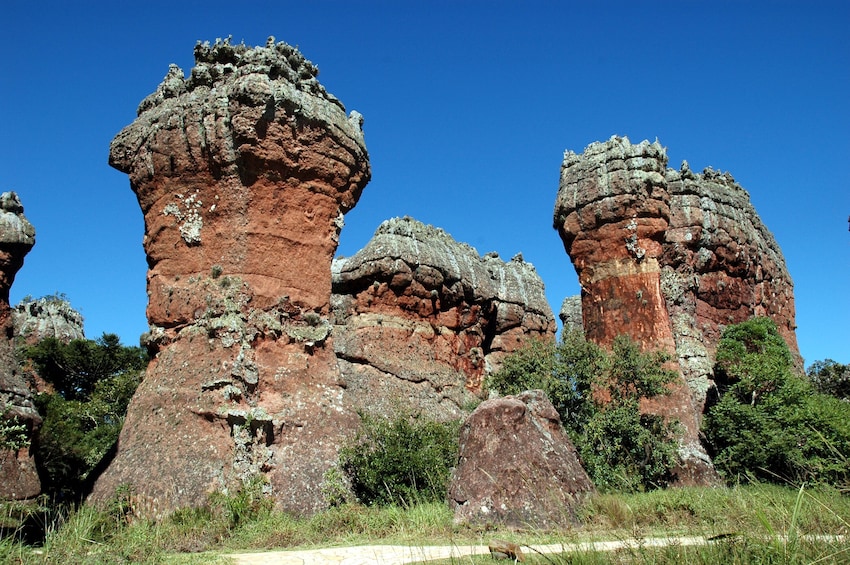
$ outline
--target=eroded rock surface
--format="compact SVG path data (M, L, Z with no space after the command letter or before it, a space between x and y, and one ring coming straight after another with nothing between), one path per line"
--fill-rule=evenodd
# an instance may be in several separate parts
M359 410L389 414L400 408L421 410L439 419L460 418L463 405L481 392L483 377L500 364L501 359L529 338L554 339L555 321L545 297L543 284L532 265L518 256L506 263L493 253L481 257L473 247L458 242L442 230L405 217L385 221L365 247L350 258L335 260L333 270L334 342L349 395Z
M581 304L581 295L566 297L562 303L559 314L559 318L563 325L564 331L573 331L577 330L583 332L583 322Z
M668 169L666 152L659 142L632 144L625 138L615 137L604 143L592 143L581 155L565 152L553 222L575 267L581 285L584 329L589 338L608 346L618 334L627 334L648 349L663 349L671 354L682 377L670 396L647 408L679 419L685 429L680 483L710 482L715 474L697 437L700 421L711 379L716 346L723 328L756 315L772 317L792 351L798 355L795 333L793 286L778 245L751 205L748 193L728 174L707 169L701 174L692 173L685 162L679 171Z
M33 300L25 300L16 305L12 311L12 315L15 335L22 338L29 344L34 344L46 338L54 338L63 343L85 338L83 316L72 307L68 301L58 296L48 296Z
M3 439L17 445L10 449L0 448L0 499L13 500L31 499L41 493L41 487L30 445L42 421L33 402L33 394L19 370L15 355L14 332L9 301L10 288L18 271L22 267L24 259L35 243L35 230L25 216L23 207L16 193L6 192L0 194L0 418L5 426L23 426L21 430L11 430Z
M97 483L93 495L98 501L110 497L118 485L130 485L154 516L177 507L201 505L210 491L237 487L243 482L262 475L281 509L308 514L323 507L320 487L324 472L335 462L340 441L355 429L358 419L345 402L330 333L331 264L344 214L354 206L371 175L359 114L346 115L343 105L316 81L317 69L294 48L270 38L264 47L251 48L226 41L195 46L195 65L188 78L173 64L159 88L140 104L137 119L118 134L110 146L109 164L127 173L144 215L148 278L150 336L147 345L155 356L129 408L115 459Z
M567 525L576 521L575 513L584 496L596 490L579 462L577 453L562 427L559 415L541 390L484 401L469 417L461 429L459 459L449 486L449 501L454 510L456 521L480 524L501 524L519 527L547 527Z

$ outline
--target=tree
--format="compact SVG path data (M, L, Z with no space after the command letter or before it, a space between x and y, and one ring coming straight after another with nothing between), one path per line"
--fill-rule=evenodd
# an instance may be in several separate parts
M515 394L531 388L539 388L545 391L561 416L562 422L595 485L602 491L635 491L665 486L671 478L670 470L676 462L677 425L655 415L641 413L639 400L665 394L676 374L663 368L668 356L660 352L642 353L637 345L625 336L616 337L610 353L584 338L580 331L565 333L559 345L531 341L505 360L501 369L489 378L488 387L504 394Z
M34 345L25 348L23 354L33 362L39 375L46 381L51 384L64 399L87 401L98 383L127 371L139 371L146 367L148 360L146 352L141 347L126 347L121 345L119 337L115 334L105 333L95 341L79 339L65 344L54 338L47 338Z
M720 399L708 410L703 426L707 444L718 470L730 481L747 481L755 479L777 482L821 481L836 484L846 484L850 475L850 403L816 391L809 380L794 372L790 351L771 320L767 318L756 318L725 328L718 346L715 371Z
M403 414L392 419L362 415L362 426L353 442L343 448L340 453L340 466L349 481L353 493L361 503L371 505L405 505L425 501L441 501L445 499L452 466L457 462L460 421L442 422L431 421L421 416Z
M843 365L830 359L822 361L818 361L814 363L808 368L807 373L809 379L816 390L821 393L830 395L845 401L850 401L850 365Z
M38 374L55 389L56 393L42 393L36 396L35 401L43 420L36 446L35 456L44 491L57 501L75 501L84 496L87 485L93 479L92 474L116 442L122 426L128 405L141 379L141 374L147 363L147 355L140 347L124 347L116 334L105 334L97 340L75 340L65 344L51 337L22 350L23 357L32 362Z

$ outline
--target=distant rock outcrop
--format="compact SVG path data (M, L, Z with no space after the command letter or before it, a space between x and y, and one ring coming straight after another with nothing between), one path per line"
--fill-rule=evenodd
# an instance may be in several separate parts
M576 511L583 498L596 490L581 465L576 451L563 429L558 413L541 390L484 401L469 417L461 429L459 459L449 486L449 501L454 510L456 521L480 524L501 524L519 527L547 527L567 525L576 521Z
M7 432L3 436L4 444L0 449L0 499L13 500L31 499L41 493L41 487L30 445L42 421L33 402L33 394L19 371L15 355L14 332L9 301L10 288L18 271L22 267L24 259L35 243L35 230L23 214L24 210L16 192L5 192L0 195L0 423Z
M571 331L578 330L583 332L583 322L581 304L581 295L576 295L565 298L561 306L559 317L563 325L565 331Z
M587 337L608 346L619 333L628 335L648 349L661 349L672 354L682 377L670 396L647 408L680 420L684 427L683 466L679 471L680 483L712 482L715 474L697 436L708 389L712 386L712 369L717 342L725 325L741 322L755 315L768 316L775 321L792 352L798 354L795 332L793 286L778 245L751 205L748 194L727 174L708 169L697 175L684 163L680 171L668 170L666 152L658 142L633 145L625 138L615 137L604 143L593 143L580 155L566 151L553 221L578 274L582 290L582 313Z
M357 414L346 405L330 332L331 264L345 212L354 207L371 174L358 112L346 115L343 105L316 81L318 69L291 46L270 39L264 47L251 48L226 41L195 46L195 66L188 78L173 64L159 88L141 103L136 120L117 135L110 147L109 164L127 173L144 215L148 279L151 365L130 405L115 459L94 487L94 500L106 500L119 485L130 485L154 514L203 503L209 491L238 487L241 482L261 475L281 509L307 514L324 507L320 487L325 471L336 462L339 442L357 427Z
M462 416L461 406L481 391L483 378L528 338L554 339L556 325L544 293L543 284L532 265L518 256L506 263L493 253L481 257L473 247L458 242L442 230L406 217L384 221L366 246L350 258L334 260L333 273L334 343L348 393L359 410L388 414L399 408L414 408L444 420Z
M48 296L32 300L26 299L16 305L12 311L12 315L15 335L23 339L29 344L34 344L46 338L54 338L65 344L74 340L85 339L83 316L70 305L68 301L58 296Z

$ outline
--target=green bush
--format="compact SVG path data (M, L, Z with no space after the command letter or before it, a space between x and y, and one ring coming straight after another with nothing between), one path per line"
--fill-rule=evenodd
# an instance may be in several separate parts
M756 318L725 328L718 346L716 372L719 399L708 411L702 427L717 470L731 481L748 481L754 479L776 482L820 481L838 485L847 485L850 478L850 404L835 397L817 392L809 380L794 372L791 354L773 322L767 318Z
M426 420L420 416L402 415L392 420L363 415L361 428L353 442L340 451L340 467L348 479L354 494L360 502L369 505L408 505L416 503L445 500L450 472L456 461L458 450L459 422L437 422Z
M616 337L610 354L585 338L580 331L565 333L560 344L531 341L505 360L501 368L488 379L487 386L503 394L516 394L524 390L537 388L545 391L558 411L567 432L574 444L590 477L601 491L637 491L665 486L670 480L670 470L676 463L677 425L658 416L640 413L640 399L666 394L668 385L677 375L662 367L668 356L661 353L642 353L636 344L625 336Z

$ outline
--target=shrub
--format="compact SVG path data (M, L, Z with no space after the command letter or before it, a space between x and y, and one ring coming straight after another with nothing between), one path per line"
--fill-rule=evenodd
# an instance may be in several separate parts
M703 430L716 467L729 481L748 481L754 479L776 482L822 481L834 484L847 484L850 473L850 463L846 454L850 453L850 404L816 391L809 380L794 372L790 351L771 320L766 318L755 318L726 328L718 345L715 375L717 380L719 399L708 411L703 424Z
M340 467L348 478L353 492L359 501L368 505L408 505L420 502L440 501L445 498L451 470L456 461L458 449L459 422L436 422L408 414L399 416L392 420L362 415L362 427L353 442L340 451Z
M605 491L637 491L666 485L670 478L670 470L676 462L676 424L654 415L640 413L640 399L666 394L668 385L676 375L662 367L668 356L661 353L642 353L636 344L625 336L616 337L610 354L585 338L580 331L565 333L559 345L532 340L505 360L501 368L488 379L487 386L504 394L516 394L524 390L535 388L544 390L557 409L567 432L579 453L586 470L598 489Z

